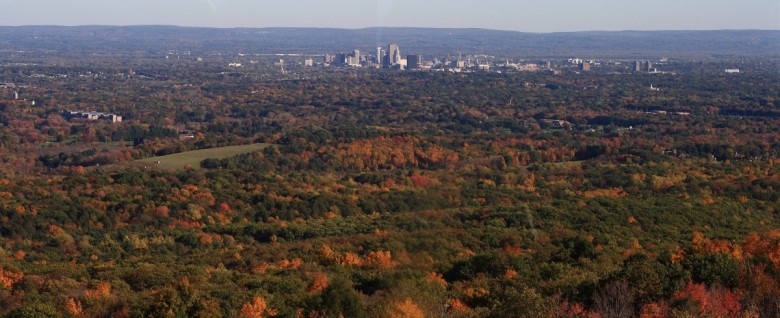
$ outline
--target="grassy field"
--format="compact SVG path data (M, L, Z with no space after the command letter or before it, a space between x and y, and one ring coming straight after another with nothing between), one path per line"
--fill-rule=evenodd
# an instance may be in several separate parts
M268 144L252 144L250 145L234 146L206 149L187 152L138 160L137 162L154 166L163 169L182 169L189 165L195 169L199 169L202 161L206 159L222 159L237 155L261 150L271 145Z

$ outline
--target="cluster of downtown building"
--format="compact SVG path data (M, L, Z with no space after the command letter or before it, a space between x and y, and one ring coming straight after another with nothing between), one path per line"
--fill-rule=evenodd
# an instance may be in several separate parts
M423 64L422 55L402 55L398 44L393 43L388 46L387 51L381 47L377 47L376 52L369 54L361 54L360 50L355 50L349 53L325 54L323 62L326 65L360 67L391 68L404 70L405 69L415 70L418 69L430 69L434 63ZM311 59L306 61L306 66L313 66L314 63Z
M458 71L472 68L484 70L488 70L491 66L488 62L489 56L483 56L480 58L470 56L465 59L461 58L452 58L448 57L441 59L437 58L426 60L419 54L402 55L400 46L394 43L389 45L386 49L382 47L377 47L375 52L363 54L358 49L348 53L325 54L322 63L316 63L314 59L307 59L303 65L309 67L317 65L343 67L367 67L406 70L422 70L441 69L445 68Z
M560 74L562 70L568 69L586 72L591 71L592 66L598 67L601 63L593 60L571 59L553 62L548 60L531 63L523 62L511 62L507 60L496 60L493 56L483 55L469 55L465 57L460 56L455 58L451 57L424 59L421 54L402 55L401 50L398 44L392 43L387 48L377 47L375 52L364 53L357 49L348 53L326 54L320 62L312 58L305 59L304 66L366 67L405 70L444 70L456 72L467 71L489 71L500 72L507 70L526 72L544 72L552 74ZM653 73L657 71L651 61L635 61L628 71Z

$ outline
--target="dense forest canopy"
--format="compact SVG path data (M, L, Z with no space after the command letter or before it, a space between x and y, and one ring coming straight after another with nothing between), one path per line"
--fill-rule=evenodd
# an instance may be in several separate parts
M772 56L702 59L671 58L657 64L658 74L630 72L630 60L605 60L588 73L565 67L563 74L535 72L408 72L383 69L305 68L291 61L285 73L273 65L277 57L171 55L175 58L113 55L102 49L89 59L43 48L39 51L0 51L0 269L0 315L11 317L734 317L778 317L780 306L780 66ZM263 150L212 159L180 169L163 169L156 163L167 154L253 143L271 144ZM64 110L95 111L122 115L123 122L66 117ZM237 31L189 30L192 34ZM97 28L99 34L124 30ZM723 72L738 67L738 75Z

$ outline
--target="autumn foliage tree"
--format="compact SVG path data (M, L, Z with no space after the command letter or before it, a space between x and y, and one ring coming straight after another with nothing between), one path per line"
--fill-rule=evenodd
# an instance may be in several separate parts
M249 301L244 304L241 308L239 312L239 317L244 318L263 318L273 316L278 313L274 310L269 308L266 302L263 298L259 296L255 296Z
M739 317L741 310L741 301L742 295L738 292L733 292L727 289L720 287L707 288L704 284L700 284L689 282L687 286L681 291L675 293L674 298L677 301L686 301L691 302L690 310L692 314L699 316L718 317Z
M391 307L390 311L387 316L391 318L424 318L425 316L423 312L410 298L406 298L406 299L400 302L396 303Z

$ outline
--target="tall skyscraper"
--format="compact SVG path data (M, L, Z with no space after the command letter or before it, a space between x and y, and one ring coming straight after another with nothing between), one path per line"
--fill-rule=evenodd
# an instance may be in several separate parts
M354 50L352 56L353 60L352 61L352 65L360 65L361 59L360 51L358 50Z
M336 54L333 64L338 65L344 65L348 64L347 57L348 59L348 55L344 53L338 53L340 54Z
M637 72L641 72L641 62L639 61L635 61L634 66L634 71Z
M407 69L411 70L415 70L420 68L420 64L421 62L422 56L418 55L407 55Z
M377 47L376 52L376 64L382 64L382 57L383 59L382 49L381 47Z
M651 61L647 61L645 65L645 72L651 72L653 70L652 63Z
M397 44L393 43L388 46L387 58L385 63L387 66L391 66L399 64L402 58L399 46Z
M579 66L580 70L585 71L589 71L591 70L590 63L588 62L583 62L579 64Z

